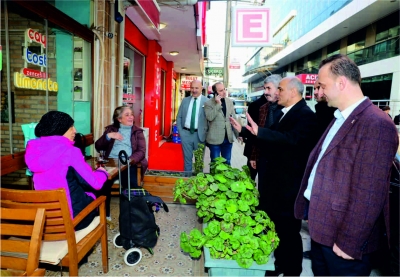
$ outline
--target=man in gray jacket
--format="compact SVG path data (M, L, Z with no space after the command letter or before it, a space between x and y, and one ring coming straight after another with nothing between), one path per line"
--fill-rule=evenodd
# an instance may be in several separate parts
M206 139L207 145L210 150L210 157L212 162L216 158L221 156L226 159L226 163L230 165L231 157L232 144L234 140L234 132L228 118L236 116L233 101L227 97L227 92L222 82L217 82L211 87L214 93L214 97L206 102L204 106L205 114L209 124L209 131ZM235 129L235 136L238 137L238 133Z
M190 176L192 175L192 169L193 151L197 149L199 143L204 144L208 127L204 110L204 104L208 99L202 95L202 85L200 81L196 80L190 84L191 96L190 96L184 98L179 108L176 121L177 127L180 135L184 157L184 167L185 175Z

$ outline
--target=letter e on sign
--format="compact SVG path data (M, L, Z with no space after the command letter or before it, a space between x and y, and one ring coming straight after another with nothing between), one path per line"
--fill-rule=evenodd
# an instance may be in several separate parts
M261 7L233 7L232 18L232 46L240 46L244 47L251 46L268 46L272 44L271 40L270 25L270 12L269 8Z

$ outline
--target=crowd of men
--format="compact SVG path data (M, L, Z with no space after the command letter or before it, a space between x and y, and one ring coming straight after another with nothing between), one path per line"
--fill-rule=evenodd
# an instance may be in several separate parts
M246 143L244 151L253 180L258 173L258 187L260 194L260 209L265 211L275 224L281 242L275 253L275 270L268 275L300 276L302 269L303 250L300 232L302 220L307 220L311 239L311 250L312 268L314 275L360 275L369 276L371 271L371 255L389 240L389 182L391 166L397 150L399 141L398 132L392 120L369 100L361 91L361 74L356 64L346 56L339 54L327 58L320 63L318 78L314 85L317 104L313 113L303 98L304 84L296 77L281 78L278 74L269 76L264 81L264 95L250 105L247 112L248 125L242 126L234 117L235 113L232 101L228 97L223 83L217 83L213 85L214 98L208 99L201 95L202 86L198 80L191 83L191 96L185 98L180 106L177 118L177 125L181 136L186 172L191 172L193 150L197 149L198 143L205 143L210 149L211 161L222 155L230 164L233 136L243 137Z

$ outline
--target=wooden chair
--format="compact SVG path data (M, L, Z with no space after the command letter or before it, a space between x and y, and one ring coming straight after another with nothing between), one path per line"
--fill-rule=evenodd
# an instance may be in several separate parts
M105 204L105 196L100 197L91 203L72 220L69 210L65 189L33 191L25 191L0 188L1 198L0 203L2 207L13 208L46 208L46 219L40 258L40 262L47 263L69 267L69 276L78 276L78 264L95 245L97 241L101 240L103 273L108 273L108 255ZM75 232L74 229L89 213L99 207L100 216L97 216L87 228Z
M0 260L2 270L1 275L18 276L44 276L45 272L45 269L38 269L39 257L45 221L45 209L15 209L1 208L1 212L0 217L1 221L0 225L1 241L0 250L1 248L1 256Z

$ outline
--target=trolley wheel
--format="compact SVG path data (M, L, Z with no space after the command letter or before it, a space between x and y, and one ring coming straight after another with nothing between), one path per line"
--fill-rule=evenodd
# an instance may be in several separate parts
M114 237L113 239L113 243L116 248L121 248L123 247L120 234L119 231Z
M142 253L140 249L138 248L131 248L126 251L124 257L124 262L129 266L133 266L139 263L142 257Z

